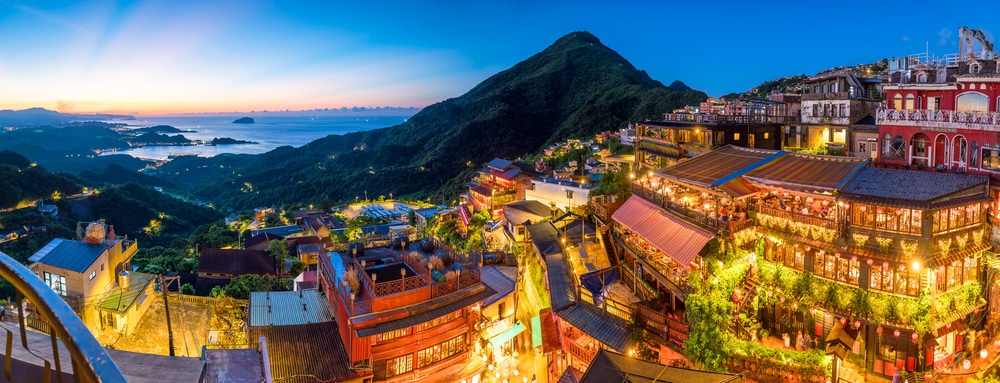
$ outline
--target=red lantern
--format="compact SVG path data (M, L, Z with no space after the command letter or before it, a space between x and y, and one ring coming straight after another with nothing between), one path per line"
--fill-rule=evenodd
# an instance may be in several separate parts
M861 322L857 320L854 323L854 327L856 328L860 328L861 324Z
M899 271L903 271L905 270L905 266L904 264L900 264L899 267Z
M898 337L900 334L900 332L897 328L896 331L895 329L893 333L894 335L894 336Z
M889 263L887 262L883 262L882 268L884 269L888 269L889 267Z
M847 320L846 317L842 317L841 319L840 317L840 321L842 325L846 325Z
M782 297L779 297L779 301L782 303L786 302L785 301L785 297L784 296L780 296Z
M811 251L811 247L810 246L806 246L805 249L807 252L810 251Z
M880 326L876 328L876 331L878 334L882 334L883 332L883 328Z
M852 256L851 258L852 262L857 262L858 260L857 256Z
M873 263L873 259L870 259L870 258L866 260L866 262L870 267Z
M838 251L836 254L835 252L835 257L838 258L842 257L841 256L841 255Z
M916 343L918 339L918 334L915 332L913 332L911 337L914 343Z

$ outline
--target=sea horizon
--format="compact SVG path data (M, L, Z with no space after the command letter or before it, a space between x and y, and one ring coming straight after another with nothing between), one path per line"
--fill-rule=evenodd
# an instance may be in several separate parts
M210 115L134 116L134 119L114 119L102 121L107 123L124 124L129 127L137 128L164 125L172 126L184 132L167 133L170 137L179 134L189 139L209 141L215 138L229 138L257 143L212 146L202 145L180 146L149 146L118 151L106 154L126 154L140 159L164 160L173 155L194 155L202 157L211 157L221 154L261 154L283 146L300 147L317 139L332 135L338 135L387 127L397 125L407 120L411 116L378 116L292 115L248 114L256 121L252 124L237 124L232 121L247 114L234 113L230 115Z

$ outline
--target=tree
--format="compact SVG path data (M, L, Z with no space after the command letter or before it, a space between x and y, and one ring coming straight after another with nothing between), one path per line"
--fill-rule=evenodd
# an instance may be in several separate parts
M415 210L409 210L407 214L407 219L408 223L412 226L417 226L417 220Z
M285 262L289 255L287 248L287 241L283 239L281 240L273 240L269 241L266 251L274 258L278 266L279 275L284 274L285 268Z
M290 273L291 276L297 276L299 275L306 269L307 265L302 261L298 259L297 259L292 262Z
M187 295L195 295L196 293L194 286L188 283L186 283L181 286L181 293Z

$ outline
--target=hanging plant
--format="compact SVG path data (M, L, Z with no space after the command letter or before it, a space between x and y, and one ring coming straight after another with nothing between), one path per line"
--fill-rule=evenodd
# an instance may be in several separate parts
M982 244L983 239L985 236L986 229L984 227L984 229L972 231L973 238L976 244L978 245Z
M868 241L870 235L866 233L853 233L852 237L856 246L859 247L864 247Z
M955 236L955 241L957 244L960 250L965 248L968 241L969 237L968 233L963 233L963 234Z
M888 252L893 242L893 238L884 236L876 236L876 240L879 246L880 251L884 253Z
M916 255L918 248L918 240L909 240L903 239L900 241L900 245L905 255L910 258L914 257Z
M939 249L944 257L947 257L950 251L952 240L949 236L948 238L939 238L937 242Z

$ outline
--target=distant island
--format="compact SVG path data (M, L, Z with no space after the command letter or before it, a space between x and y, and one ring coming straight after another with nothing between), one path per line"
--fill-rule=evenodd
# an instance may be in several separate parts
M225 138L214 138L209 144L215 146L220 145L244 144L258 144L258 142L251 141L239 140L231 138L223 137Z
M242 124L251 124L255 123L254 119L250 117L243 117L233 121L233 123Z
M184 131L175 127L167 125L159 125L155 126L138 128L133 129L134 132L139 133L175 133L184 132Z

